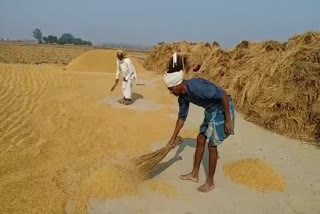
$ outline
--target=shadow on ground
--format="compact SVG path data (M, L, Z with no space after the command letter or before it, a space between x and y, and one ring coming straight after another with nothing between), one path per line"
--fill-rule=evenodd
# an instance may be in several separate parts
M153 178L157 176L163 172L172 165L178 161L182 160L183 159L180 155L186 147L190 147L194 149L195 152L196 146L197 144L196 139L190 138L185 138L181 144L179 145L175 155L169 160L165 162L159 164L150 172L148 177L149 179ZM208 169L209 164L208 161L209 155L207 146L206 145L202 160L202 164L204 168L206 176L207 178L208 174ZM193 163L190 163L190 171L191 172L193 165ZM189 172L185 172L185 173L189 173Z
M132 102L135 102L137 100L145 98L142 96L144 95L142 95L138 93L133 93L132 96Z

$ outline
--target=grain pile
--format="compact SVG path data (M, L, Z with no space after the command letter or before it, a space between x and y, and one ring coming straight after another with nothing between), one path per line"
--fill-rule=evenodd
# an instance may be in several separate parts
M206 59L200 62L202 65L200 71L196 73L192 73L187 77L202 77L208 79L226 90L232 97L237 109L246 116L246 119L277 133L308 142L320 145L320 75L320 32L308 32L291 38L285 43L281 43L274 41L268 41L259 43L255 43L244 41L229 51L217 47L213 48L210 53L206 54ZM161 56L168 59L167 52L162 51L166 46L155 48L151 56Z
M62 46L54 45L39 45L31 44L25 45L17 43L0 43L0 62L7 63L11 63L34 64L52 64L65 65L72 61L75 58L79 56L83 53L93 48L91 47Z
M131 171L122 167L121 165L106 165L89 175L83 182L81 187L88 201L91 198L101 199L123 197L121 196L138 195L138 187L141 181L140 176L135 171Z
M138 153L145 153L149 147L151 143L168 136L174 121L168 127L168 119L160 112L139 112L126 109L118 109L96 102L106 96L105 85L112 85L114 80L107 75L93 75L89 73L64 71L54 66L44 65L0 64L0 185L0 213L45 213L49 212L58 213L84 213L86 201L88 196L107 197L116 197L116 195L134 194L139 177L131 171L113 164L118 162L119 155L124 154L126 159L132 158ZM153 124L152 129L148 129L148 136L138 131L149 126ZM159 90L151 88L143 96L147 96L155 93ZM111 192L107 191L107 184L111 188ZM121 90L114 93L121 94ZM153 123L155 119L158 123Z
M75 59L66 66L66 70L73 71L81 71L96 72L115 73L116 71L116 50L90 50ZM130 54L126 54L132 61L134 65L137 72L139 71L137 70L143 70L142 66L138 63L134 57L132 59Z
M235 162L226 164L223 166L224 174L229 177L235 182L239 184L243 185L261 192L282 192L286 189L286 184L285 180L281 175L276 172L268 165L264 162L258 159L246 159Z

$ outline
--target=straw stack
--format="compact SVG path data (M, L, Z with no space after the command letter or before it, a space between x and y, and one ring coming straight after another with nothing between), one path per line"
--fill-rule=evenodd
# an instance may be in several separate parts
M168 153L177 145L180 143L181 143L182 139L179 135L174 142L171 142L171 144L167 144L166 146L161 148L156 151L146 154L134 159L133 161L136 166L138 167L141 172L146 173L148 172L156 166L159 162L163 160Z

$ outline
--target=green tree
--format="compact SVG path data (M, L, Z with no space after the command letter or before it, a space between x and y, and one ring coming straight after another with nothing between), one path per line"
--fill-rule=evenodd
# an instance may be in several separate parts
M51 44L54 43L58 43L58 38L56 36L48 35L47 40L49 41L47 42Z
M74 44L75 40L75 38L72 34L68 33L65 33L59 38L58 43L61 44Z
M40 29L36 28L33 32L33 37L39 42L37 43L42 43L42 33Z

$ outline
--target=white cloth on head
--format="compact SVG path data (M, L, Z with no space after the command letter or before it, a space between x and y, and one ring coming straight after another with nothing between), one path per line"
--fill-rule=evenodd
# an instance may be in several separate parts
M176 51L173 55L173 69L177 63L177 55Z
M125 56L125 52L123 50L119 49L117 51L117 55L120 55Z
M164 82L167 87L173 87L177 85L178 85L183 82L183 79L184 75L183 70L181 70L177 72L169 73L165 72L164 75Z

